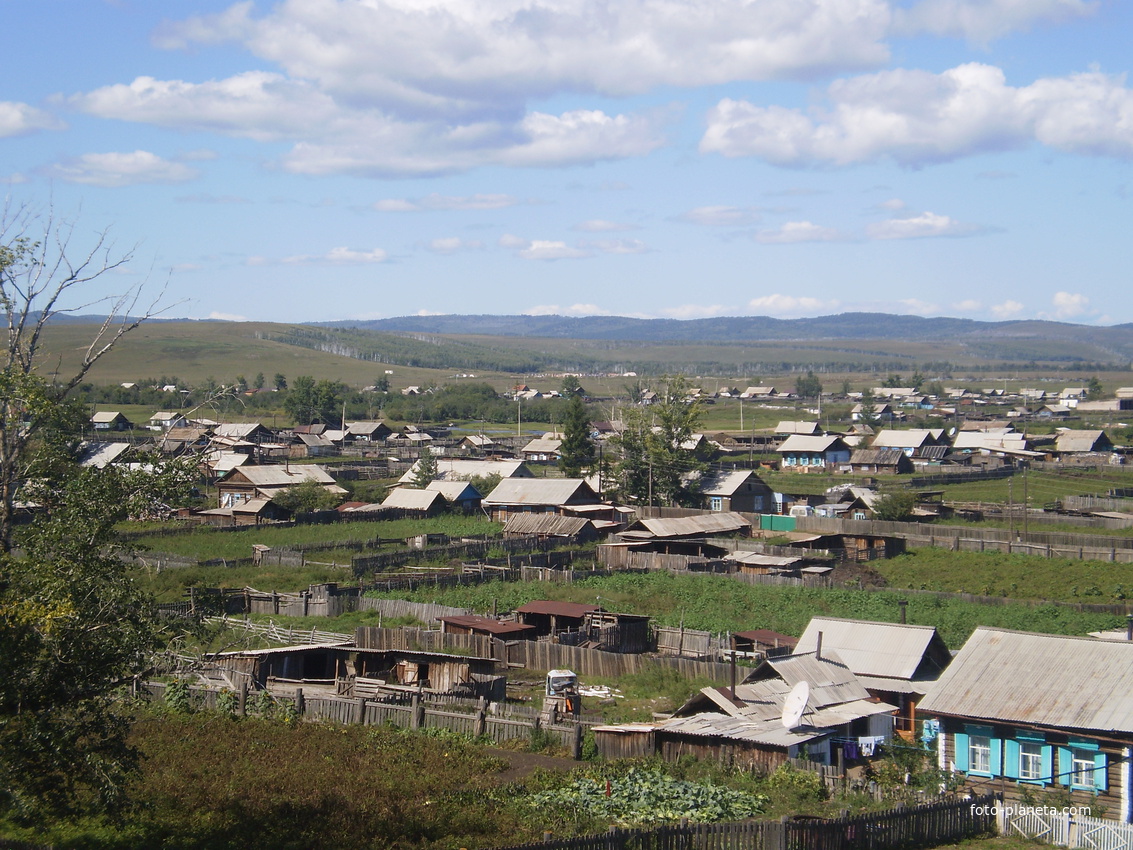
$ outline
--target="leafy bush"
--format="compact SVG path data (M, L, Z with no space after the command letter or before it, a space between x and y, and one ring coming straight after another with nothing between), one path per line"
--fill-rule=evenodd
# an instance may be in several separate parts
M693 822L714 822L741 819L761 814L768 801L766 796L741 792L722 787L676 779L655 768L635 768L620 774L613 772L586 772L562 787L533 794L529 799L530 805L545 815L560 817L593 817L622 826L672 822L687 818Z

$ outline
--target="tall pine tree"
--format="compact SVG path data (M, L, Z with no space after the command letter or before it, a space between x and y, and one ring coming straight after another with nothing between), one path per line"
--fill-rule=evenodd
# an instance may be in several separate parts
M561 443L559 466L563 473L570 478L581 477L583 470L588 468L593 464L595 457L595 448L591 436L591 425L585 405L579 396L575 395L569 399L563 425L563 439Z

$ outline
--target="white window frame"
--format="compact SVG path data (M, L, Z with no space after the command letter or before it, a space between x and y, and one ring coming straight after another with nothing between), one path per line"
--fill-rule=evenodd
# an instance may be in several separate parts
M970 735L968 743L968 761L969 773L973 773L985 775L991 775L991 748L992 740L990 736Z
M1042 766L1043 760L1043 743L1028 741L1018 741L1019 755L1018 778L1022 780L1034 781L1044 779Z
M1095 774L1096 766L1094 753L1083 750L1071 750L1071 770L1070 783L1072 787L1081 788L1096 788Z

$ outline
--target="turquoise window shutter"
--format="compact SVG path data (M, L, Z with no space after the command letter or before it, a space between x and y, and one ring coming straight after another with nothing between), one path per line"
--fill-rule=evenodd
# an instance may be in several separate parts
M1003 741L1004 749L1003 775L1009 778L1019 779L1020 749L1018 741L1010 739Z
M956 769L963 772L967 772L969 768L968 752L969 736L963 733L956 733L954 736L954 760L956 765Z
M1107 767L1107 758L1105 753L1099 752L1094 755L1095 770L1093 775L1095 788L1100 791L1106 791L1108 786Z
M992 738L990 742L990 771L993 776L1002 775L1003 771L1003 741L997 738Z
M1066 787L1070 786L1072 778L1072 753L1068 748L1058 747L1058 783Z
M1053 766L1053 746L1044 746L1042 749L1042 771L1043 775L1042 780L1044 784L1049 784L1052 782Z

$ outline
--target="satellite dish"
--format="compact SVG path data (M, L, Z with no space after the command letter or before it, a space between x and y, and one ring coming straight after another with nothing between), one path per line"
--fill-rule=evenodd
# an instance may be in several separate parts
M791 729L797 726L806 708L811 690L807 681L800 681L792 689L785 700L781 720L783 726L787 729Z
M948 434L950 437L954 437L957 433L957 429L954 425L953 427L949 428Z

